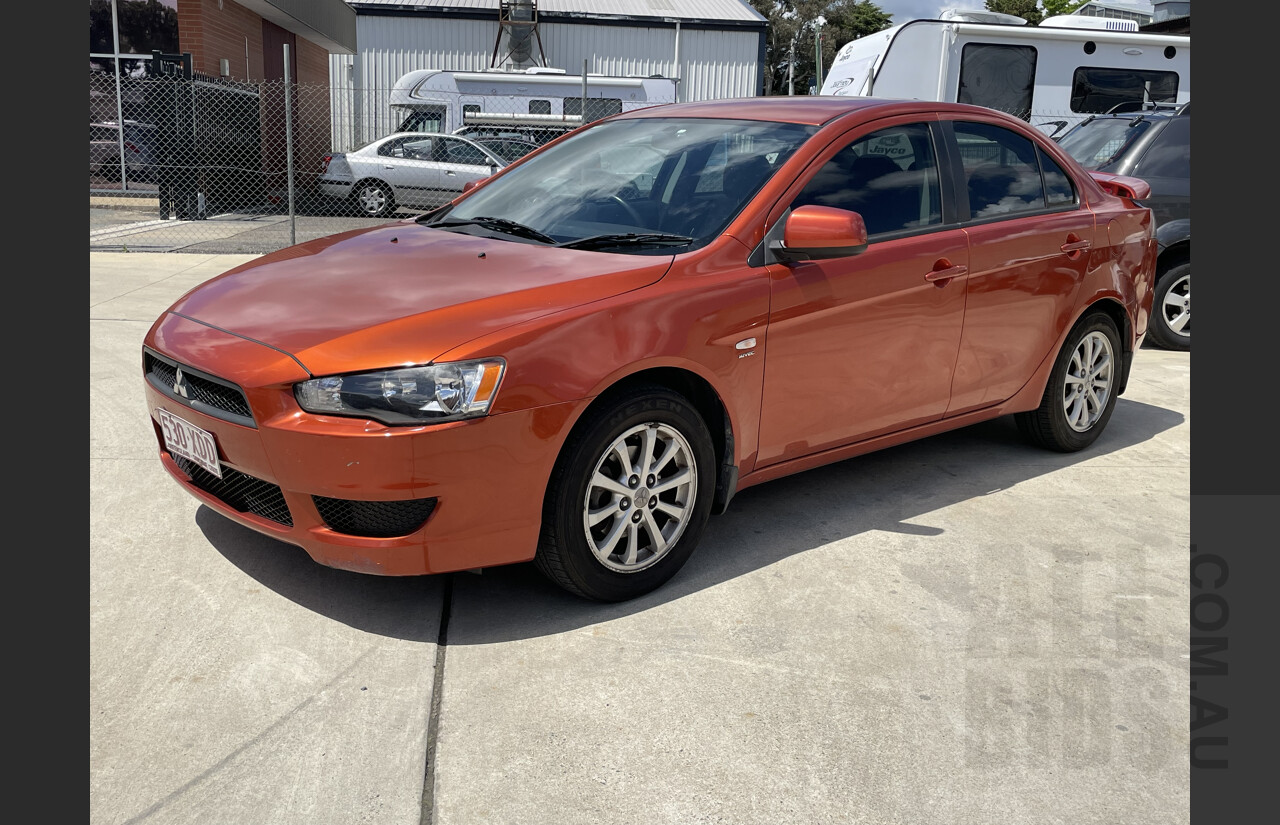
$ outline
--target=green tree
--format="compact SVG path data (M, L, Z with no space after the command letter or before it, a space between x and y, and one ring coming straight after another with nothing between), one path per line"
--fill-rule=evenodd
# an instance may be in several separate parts
M1045 17L1058 15L1071 14L1084 5L1089 0L1040 0L1041 5L1045 8Z
M888 28L892 18L870 0L750 0L751 5L768 20L763 85L765 95L788 94L788 69L793 69L792 78L796 94L807 94L810 83L816 83L815 38L821 37L822 77L826 76L839 49L850 40ZM794 67L789 63L794 53Z
M1039 9L1037 0L986 0L985 6L988 11L1014 15L1026 19L1029 25L1038 25L1045 16L1043 12Z

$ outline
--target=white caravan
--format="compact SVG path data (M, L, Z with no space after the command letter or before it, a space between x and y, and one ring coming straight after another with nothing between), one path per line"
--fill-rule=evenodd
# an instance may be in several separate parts
M587 123L609 115L676 101L676 78L587 75L584 86L583 75L571 75L560 69L534 67L521 72L499 71L468 72L435 70L419 70L407 73L395 83L389 100L393 113L400 118L398 132L438 132L467 134L484 128L558 133L583 124L584 97Z
M1038 26L1028 26L1023 18L991 12L947 9L936 19L913 20L851 41L839 50L819 94L888 97L972 103L1014 114L1054 136L1092 114L1139 107L1146 102L1182 104L1190 100L1190 35L1139 32L1135 21L1074 15L1048 17Z

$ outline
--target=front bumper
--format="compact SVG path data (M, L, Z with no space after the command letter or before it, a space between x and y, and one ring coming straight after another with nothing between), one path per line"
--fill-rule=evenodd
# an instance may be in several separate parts
M197 335L205 346L186 349L162 346L149 334L144 352L147 374L145 393L163 467L188 493L216 512L259 533L299 546L319 564L356 572L393 576L438 573L528 561L535 555L542 517L543 494L563 438L583 401L431 426L391 427L370 420L310 414L298 407L291 391L295 382L309 377L292 359L261 345L203 327ZM159 418L160 408L213 435L223 479L168 451ZM250 417L205 402L207 386L218 392L241 392ZM181 365L191 398L173 392L170 370ZM233 377L199 356L220 350L219 364L237 366ZM198 326L170 315L168 338L183 340L173 329Z

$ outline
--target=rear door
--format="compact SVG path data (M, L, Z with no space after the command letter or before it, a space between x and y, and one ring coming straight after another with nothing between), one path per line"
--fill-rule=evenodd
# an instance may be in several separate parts
M964 325L947 416L1001 403L1023 387L1045 358L1053 356L1056 342L1072 319L1075 300L1097 242L1095 220L1063 168L1029 137L1000 123L974 119L941 121L962 176L957 182L968 245L970 270L965 286L967 297Z

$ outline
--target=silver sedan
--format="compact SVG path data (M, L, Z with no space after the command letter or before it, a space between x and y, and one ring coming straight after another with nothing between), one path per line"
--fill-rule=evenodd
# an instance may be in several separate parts
M351 152L326 154L317 184L321 194L350 203L363 215L371 217L389 216L401 207L428 209L446 203L461 193L466 183L486 178L509 163L493 151L469 139L457 136L416 132L390 134Z

